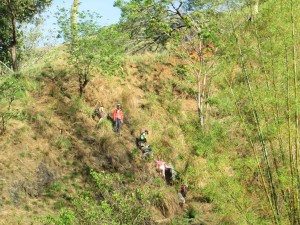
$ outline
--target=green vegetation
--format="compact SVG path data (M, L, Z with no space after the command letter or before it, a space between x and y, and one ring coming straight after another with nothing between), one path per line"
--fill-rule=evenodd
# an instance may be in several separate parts
M66 42L45 56L39 65L13 73L9 70L1 70L0 83L0 143L1 147L0 166L0 189L3 194L0 209L6 208L10 223L77 224L217 224L290 224L295 225L300 223L299 124L299 22L300 3L294 0L280 1L191 1L117 0L114 5L122 10L121 23L106 27L99 27L97 23L98 16L87 12L76 12L77 24L70 24L71 10L61 9L57 16L62 36ZM157 174L154 167L154 159L166 161L167 165L173 165L178 173L176 181L170 184ZM154 153L153 158L144 159L139 148L135 145L135 139L144 128L149 130L148 141ZM123 107L125 119L120 135L113 132L112 111L119 101ZM18 9L25 14L18 22L31 19L52 2L47 0L44 4L37 2L31 13L22 3ZM98 123L92 116L96 105L103 105L109 116ZM179 205L178 191L184 182L189 185L185 204ZM0 54L0 60L17 71L16 58L9 62L7 52ZM4 17L0 22L4 28L0 33L9 40L11 28ZM11 16L4 3L0 4L0 11ZM15 214L21 216L14 220Z
M1 122L0 134L4 132L6 128L6 126L9 120L13 117L17 117L18 115L18 111L13 109L12 106L13 102L18 99L21 98L24 93L25 89L25 85L21 78L11 77L4 77L4 78L0 80L0 104L1 108L0 112Z
M99 224L97 223L106 224L146 224L146 219L149 215L142 206L141 201L145 200L144 194L140 193L138 200L135 193L128 190L122 186L122 181L126 177L122 177L117 174L113 174L102 172L98 173L94 171L91 171L90 176L95 186L91 191L86 190L77 197L72 199L73 211L69 210L65 208L61 209L58 219L48 215L43 221L47 224Z
M19 65L18 61L21 57L21 54L19 53L20 45L22 38L22 34L19 24L26 22L34 22L39 23L36 16L46 9L51 4L52 0L37 0L39 1L31 0L27 0L15 1L5 0L0 2L0 9L1 15L0 26L2 27L0 33L0 62L5 65L5 64L12 65L14 71L17 71L19 69Z

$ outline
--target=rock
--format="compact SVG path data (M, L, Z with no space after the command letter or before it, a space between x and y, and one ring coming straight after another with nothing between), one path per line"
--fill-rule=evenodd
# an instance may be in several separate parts
M11 201L12 199L13 204L17 204L20 200L21 199L21 195L22 187L23 185L21 181L17 181L13 183L11 188L10 189Z
M36 183L32 183L26 182L28 183L24 183L23 188L25 193L31 197L37 197L39 193L38 192L37 186Z
M51 186L53 185L55 180L54 175L54 173L48 168L44 162L41 162L38 168L37 175L37 190L39 194L46 188Z

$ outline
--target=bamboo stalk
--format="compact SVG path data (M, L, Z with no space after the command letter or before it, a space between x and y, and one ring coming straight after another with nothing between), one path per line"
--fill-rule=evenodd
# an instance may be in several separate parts
M232 193L232 188L230 187L230 183L228 182L226 178L227 178L223 172L223 170L218 167L219 166L215 164L215 165L217 168L217 169L223 177L227 184L228 185L221 185L220 187L223 189L224 193L229 193L230 197L230 198L234 200L234 205L238 211L244 218L248 225L249 224L253 224L248 217L249 217L247 213L246 214L242 212L245 212L245 210L244 208L238 200Z
M283 174L280 172L279 167L279 163L276 156L276 153L274 145L272 139L268 139L268 141L270 145L271 152L273 153L272 157L273 163L277 177L278 183L278 188L279 188L283 198L284 202L288 203L288 199L286 197L285 191L283 188L281 178ZM270 124L267 117L266 112L264 105L265 104L261 104L262 114L266 124ZM284 162L285 157L284 154L283 146L283 142L281 137L279 137L279 138L281 154L283 162ZM277 118L276 120L276 124L278 131L279 131L279 114L276 113L276 112L272 111L273 117ZM268 84L268 78L265 73L266 73L266 70L264 64L263 66L264 67L263 69L265 76L267 80L267 88L270 92L270 87ZM279 107L277 103L276 104L276 110L277 112L279 111ZM253 71L254 69L251 62L250 64ZM281 134L280 132L277 132L277 135L280 136ZM262 54L262 52L260 49L259 54ZM275 86L275 81L273 78L273 80ZM257 35L257 31L256 29L256 33ZM261 49L260 44L259 47ZM257 40L258 42L258 37ZM274 78L274 73L273 76Z
M296 191L296 195L297 213L295 213L296 219L295 217L295 222L299 224L300 217L299 212L300 214L299 186L300 186L299 181L299 143L298 139L299 133L298 128L299 130L298 117L298 94L297 73L297 61L296 63L297 57L296 53L295 38L295 29L294 8L294 4L293 0L290 0L290 12L292 27L292 44L293 52L292 50L293 64L294 85L295 109L295 123L296 133L294 138L295 146L295 168L297 183Z
M262 59L262 49L258 33L257 25L255 21L254 24L254 33L257 41L257 45L259 53L259 61L262 66L262 70L264 75L266 79L267 87L268 91L270 91L269 78L267 73L265 64ZM277 101L275 104L276 110L275 108L275 113L273 110L273 117L276 118L277 134L279 138L280 150L283 163L285 162L285 155L284 153L282 140L280 131L279 114L279 107ZM272 78L272 82L274 90L273 93L276 101L278 98L276 88L275 78L274 69L273 71ZM271 49L273 49L272 46ZM273 63L273 58L272 61Z
M282 159L283 164L287 163L286 162L286 160L283 141L282 136L280 130L280 116L279 111L280 113L279 106L279 105L277 101L276 101L276 120L278 133L277 134L279 138L279 142ZM275 79L275 69L274 56L271 56L272 72L272 83L274 90L274 96L276 100L277 100L279 96L278 95L277 91L277 87ZM274 52L273 47L273 43L272 45L271 37L269 40L271 44L271 54Z
M281 219L280 216L277 198L276 190L273 177L272 172L270 165L268 152L267 148L261 128L260 121L256 108L257 107L253 107L252 110L253 116L255 120L256 128L259 139L262 146L262 148L264 159L266 166L269 183L271 190L272 203L271 208L273 213L274 223L279 224ZM228 9L230 16L231 22L231 26L233 31L239 51L239 56L242 69L243 73L245 77L248 90L250 94L250 99L252 103L254 106L256 105L254 99L253 93L248 74L246 68L244 60L244 55L241 49L241 47L238 40L239 40L238 36L236 32L236 28L234 26L231 9L230 9L228 1L227 2Z
M254 33L256 40L258 52L258 56L259 63L261 66L266 82L267 89L270 93L271 87L269 83L273 83L274 91L273 90L275 99L277 99L277 94L275 80L275 73L273 69L273 71L272 82L269 81L270 79L267 73L266 67L264 62L262 58L262 49L260 39L258 34L257 23L255 20L253 23L251 23L254 27ZM279 120L279 107L277 101L276 104L276 112L272 111L273 117L276 118L277 132L279 139L280 150L283 163L285 162L285 159L283 147L283 142L281 136ZM277 157L276 159L275 148L273 142L270 138L269 140L271 151L274 155L273 156L273 162L277 176L279 179L281 177L281 173L279 171ZM261 104L262 111L263 117L267 125L270 124L267 117L266 112L264 105L265 104ZM284 190L281 189L282 194L284 199L285 199L285 197ZM255 70L251 62L250 64L253 72ZM273 59L272 57L272 61L273 63ZM280 179L279 182L281 183Z
M242 127L244 127L245 134L253 154L255 156L255 160L258 167L258 171L260 176L262 180L262 182L268 201L269 204L273 212L274 211L275 211L272 200L270 192L269 192L267 183L263 174L263 170L260 164L258 155L259 155L256 149L252 140L250 132L247 128L245 120L243 117L240 109L237 102L232 86L226 77L225 78L225 79L230 89L231 94L234 102L235 103L235 107L241 121L242 125Z
M293 161L292 144L291 125L291 120L290 97L290 81L289 76L288 59L287 46L285 42L285 48L286 56L285 54L286 62L286 70L287 74L286 85L286 96L287 94L286 103L287 110L288 130L288 140L289 158L289 162L291 177L292 195L294 196L294 168ZM293 196L291 200L292 202L291 206L290 204L291 210L291 224L294 224L294 219L292 218L294 214L294 198Z

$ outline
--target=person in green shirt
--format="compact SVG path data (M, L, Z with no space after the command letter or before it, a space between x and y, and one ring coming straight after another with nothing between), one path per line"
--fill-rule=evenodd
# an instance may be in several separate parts
M142 132L138 140L138 146L141 147L145 146L146 142L147 144L146 134L147 136L149 132L147 131L149 130L146 130Z

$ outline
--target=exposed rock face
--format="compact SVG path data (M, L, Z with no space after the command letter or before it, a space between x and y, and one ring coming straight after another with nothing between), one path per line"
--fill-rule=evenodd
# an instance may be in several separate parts
M14 182L10 188L10 192L11 200L14 204L17 204L21 199L24 194L24 193L29 196L32 197L37 197L42 194L45 190L46 188L50 187L54 184L55 180L55 174L53 170L48 166L47 166L45 162L41 162L38 167L37 169L36 176L36 180L32 181L18 180Z
M53 171L51 171L44 162L41 162L38 168L37 175L37 190L39 194L46 188L49 187L54 184L55 178Z
M22 184L23 186L22 182L18 181L17 181L13 183L10 189L10 191L11 201L16 205L19 201L21 197Z

